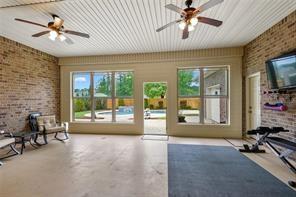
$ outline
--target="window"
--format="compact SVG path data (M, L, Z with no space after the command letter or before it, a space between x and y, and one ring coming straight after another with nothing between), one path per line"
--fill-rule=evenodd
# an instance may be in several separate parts
M209 124L227 124L228 122L228 74L227 76L228 71L227 68L205 68L203 69L204 75L204 123Z
M200 71L197 69L183 69L178 71L178 96L179 94L178 101L178 116L179 122L198 123L200 122L199 114L200 112Z
M94 118L96 122L112 122L112 73L110 72L104 72L100 73L95 73L93 74L94 88L94 96L93 94L94 100L94 109L95 111Z
M178 122L182 123L221 124L228 124L228 67L220 67L218 68L192 68L178 69Z
M91 96L90 98L91 80L90 73L76 73L73 77L73 104L74 118L75 120L86 121L90 121L91 119Z
M133 92L133 73L131 72L116 72L115 75L115 98L116 118L117 122L132 122L133 120L134 105Z
M109 122L120 122L129 123L133 122L134 116L134 108L133 89L134 77L133 72L127 71L117 72L113 71L111 72L100 72L78 73L73 73L73 113L74 111L73 120L76 121Z

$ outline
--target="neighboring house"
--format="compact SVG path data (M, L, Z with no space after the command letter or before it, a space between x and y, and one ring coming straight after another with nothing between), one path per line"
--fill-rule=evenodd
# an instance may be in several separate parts
M220 69L214 70L215 69L211 70L208 70L205 74L205 95L208 95L212 97L205 100L205 113L207 121L217 123L226 123L227 121L227 101L224 99L217 97L214 96L223 95L227 96L228 92L227 91L227 81L226 76L228 75L223 72L227 72L228 71L224 69Z

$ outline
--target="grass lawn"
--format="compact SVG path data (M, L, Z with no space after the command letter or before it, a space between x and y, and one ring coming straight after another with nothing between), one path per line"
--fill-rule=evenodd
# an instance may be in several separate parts
M85 114L92 113L89 111L83 111L79 112L75 112L75 118L79 118L77 119L81 118L84 118Z

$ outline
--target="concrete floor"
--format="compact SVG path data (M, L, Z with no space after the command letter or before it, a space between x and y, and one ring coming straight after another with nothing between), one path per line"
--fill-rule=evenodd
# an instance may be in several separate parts
M231 143L223 139L210 139L182 138L170 137L168 142L164 141L141 140L141 136L77 135L72 134L69 142L63 143L52 139L49 144L38 149L34 149L28 145L23 155L4 160L4 166L0 167L0 197L63 197L118 197L163 197L168 196L167 151L167 143L198 144L212 145L239 146L245 143L241 140L230 140ZM276 176L285 183L289 180L296 178L281 161L268 151L268 154L248 154L247 156Z
M166 135L167 131L166 133L166 120L160 119L145 119L144 122L144 134L149 134L162 135Z

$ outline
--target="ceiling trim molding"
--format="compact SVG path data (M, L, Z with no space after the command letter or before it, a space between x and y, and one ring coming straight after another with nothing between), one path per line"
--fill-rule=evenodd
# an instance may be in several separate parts
M58 3L64 1L69 1L67 0L45 0L47 1L30 2L26 3L20 2L19 4L19 2L14 4L3 6L0 7L0 9L14 8L17 7L32 6L36 5L45 4Z
M243 47L232 47L230 48L217 48L211 49L193 50L181 51L167 52L147 53L137 54L109 55L89 56L69 57L65 57L59 58L59 65L63 66L86 65L102 65L115 64L138 63L145 63L162 62L183 61L194 60L207 59L211 59L219 57L243 57Z

